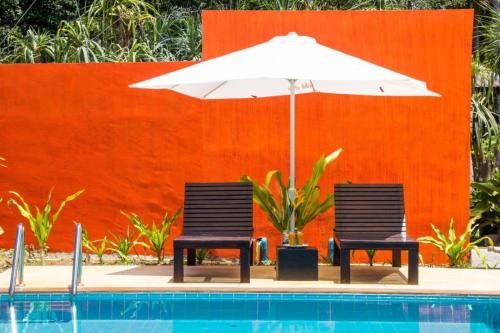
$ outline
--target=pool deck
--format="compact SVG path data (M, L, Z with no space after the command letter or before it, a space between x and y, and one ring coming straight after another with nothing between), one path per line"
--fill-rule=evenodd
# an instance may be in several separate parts
M172 283L172 266L130 266L108 265L104 266L84 266L82 278L83 286L78 289L84 291L173 291L186 292L190 291L203 292L274 292L383 293L406 293L462 295L491 295L500 296L500 270L431 268L420 267L420 284L416 286L406 285L407 267L399 268L384 266L371 267L365 266L351 266L352 285L339 284L339 267L319 266L319 281L275 281L275 271L273 266L253 266L251 272L251 283L245 284L239 283L239 266L185 266L185 283ZM26 285L17 288L18 292L67 292L71 278L71 266L27 266L24 273ZM0 274L0 293L7 293L11 271L7 270Z

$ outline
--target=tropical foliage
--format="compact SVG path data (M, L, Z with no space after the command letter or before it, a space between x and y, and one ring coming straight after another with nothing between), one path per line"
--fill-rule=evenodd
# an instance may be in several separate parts
M208 257L210 253L208 248L201 248L200 249L196 249L195 254L196 262L198 265L202 265L204 260Z
M141 235L137 236L135 234L130 232L130 228L128 226L126 232L123 234L117 234L111 233L112 238L109 242L111 246L110 246L109 250L115 253L119 256L122 263L129 263L130 261L129 255L134 246L138 245L143 246L147 246L145 243L137 241Z
M261 185L248 176L242 176L240 180L244 182L252 182L253 186L253 200L264 212L267 216L268 220L272 223L275 228L282 233L288 231L292 212L293 210L288 195L288 183L286 186L282 179L281 172L277 170L274 170L267 173L264 183ZM275 181L277 195L275 195L271 189L271 183L274 178Z
M88 232L85 228L82 233L82 245L85 249L91 253L95 254L98 258L100 264L104 264L103 257L107 249L108 240L106 236L105 235L102 239L91 241L88 236ZM90 260L87 261L90 262Z
M374 262L374 258L377 252L377 250L371 249L366 249L368 250L364 250L368 258L368 260L369 266L373 266ZM354 249L351 253L351 256L354 258L356 252ZM330 260L331 262L331 259Z
M376 254L376 250L370 249L366 250L365 251L368 257L369 261L369 265L372 266L373 266L375 254Z
M472 200L473 207L471 210L471 217L474 222L474 230L478 230L481 235L500 233L500 172L499 170L489 182L475 182L471 184L474 190L472 196Z
M29 24L23 28L9 27L0 28L0 51L0 62L18 63L71 62L122 62L188 60L198 59L201 52L201 26L199 14L180 8L160 14L155 6L146 0L94 0L88 7L76 10L76 14L60 20L55 30Z
M327 191L327 194L324 200L320 200L320 189L318 182L325 171L327 166L337 158L343 149L339 149L328 156L323 156L314 164L311 176L306 182L302 188L298 189L296 196L296 200L294 205L296 217L295 225L298 230L302 230L305 225L310 222L333 206L333 195L332 191Z
M169 216L168 209L165 213L161 223L158 227L154 221L149 228L136 213L132 213L128 214L124 212L121 212L124 216L128 218L129 220L139 232L144 239L143 245L148 249L149 249L155 253L157 257L157 263L160 264L164 258L164 248L167 240L170 235L171 228L175 223L182 209L178 209L170 218Z
M431 226L436 235L436 238L431 236L417 238L420 242L433 245L440 250L447 256L449 265L451 267L465 267L471 251L474 250L481 259L485 265L485 257L478 249L477 244L483 242L487 242L492 245L491 239L487 237L481 237L474 241L469 241L474 221L471 220L468 224L464 233L457 238L454 226L454 221L452 218L451 220L447 236L440 230L431 223Z
M32 2L27 0L5 0L0 6L0 62L79 62L191 60L200 58L201 48L201 28L200 11L204 9L315 10L427 9L436 8L462 8L470 6L469 2L464 0L307 0L239 0L207 1L195 0L185 1L169 0L165 1L129 0L46 0L32 7Z
M240 180L244 182L251 182L253 185L253 200L264 212L269 220L277 230L283 233L290 229L290 223L291 217L295 212L296 222L295 226L298 230L302 230L304 226L329 209L333 204L333 194L329 191L324 200L320 200L320 190L318 183L327 166L339 156L342 150L340 149L327 156L322 156L314 165L312 173L310 177L301 188L297 187L293 200L288 195L289 182L285 185L281 176L281 172L277 170L269 171L262 185L248 176L242 176ZM271 187L272 180L275 181L276 188L274 191Z
M474 181L485 181L492 177L500 165L500 139L499 122L498 87L500 83L500 28L500 10L497 1L491 1L492 6L486 1L476 1L476 28L475 49L473 57L471 115L471 146L474 175Z
M60 214L67 203L76 199L79 195L83 193L83 189L65 198L61 203L56 212L51 215L52 207L52 189L49 193L47 201L44 208L41 210L36 205L34 214L33 209L24 199L20 194L14 191L8 191L13 197L8 200L7 203L9 207L13 205L17 208L22 217L23 217L29 221L30 228L34 235L38 243L41 254L42 263L48 249L48 240L54 225L58 219Z

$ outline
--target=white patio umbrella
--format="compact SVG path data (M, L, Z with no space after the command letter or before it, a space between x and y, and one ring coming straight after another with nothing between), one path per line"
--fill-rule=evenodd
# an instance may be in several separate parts
M426 88L426 83L327 47L317 43L315 39L307 36L300 36L292 32L285 36L277 36L264 43L212 59L129 86L133 88L158 89L167 89L201 99L228 99L251 98L290 95L290 198L293 199L295 184L295 95L307 93L324 93L381 96L440 96ZM294 214L289 228L294 229Z

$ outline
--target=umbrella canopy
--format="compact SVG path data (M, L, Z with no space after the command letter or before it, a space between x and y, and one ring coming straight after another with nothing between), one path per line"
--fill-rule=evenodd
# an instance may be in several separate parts
M290 196L293 200L295 178L295 95L307 93L324 93L381 96L440 96L426 88L426 83L319 44L314 38L298 35L292 32L285 36L277 36L264 43L202 62L173 72L131 85L132 88L158 89L167 89L201 99L226 99L251 98L290 95ZM293 230L294 222L292 216L291 229Z
M382 67L316 43L314 38L291 33L286 36L275 37L267 42L193 65L155 78L131 85L134 88L159 89L168 89L197 98L208 99L249 98L290 95L290 78L295 80L295 94L319 92L340 94L386 96L433 96L438 95L428 90L425 83Z

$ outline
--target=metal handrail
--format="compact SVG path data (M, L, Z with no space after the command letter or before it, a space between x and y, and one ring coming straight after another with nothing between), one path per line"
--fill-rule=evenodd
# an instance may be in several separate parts
M74 296L78 293L78 286L81 285L82 265L82 228L80 223L76 223L75 238L74 242L73 265L72 278L70 290L71 295Z
M17 229L16 237L13 256L11 276L9 290L9 296L12 297L15 295L16 287L18 285L23 285L24 279L24 259L25 255L24 236L24 228L22 223L19 223Z

